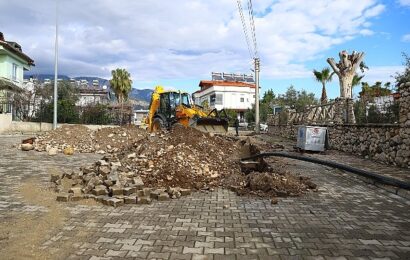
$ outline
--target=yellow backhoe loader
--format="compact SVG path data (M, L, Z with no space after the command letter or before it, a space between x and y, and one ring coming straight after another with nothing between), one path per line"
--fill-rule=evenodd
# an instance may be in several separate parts
M191 102L189 94L185 92L172 90L166 90L161 86L156 86L151 98L149 113L146 119L146 123L150 132L155 132L161 129L170 129L175 124L180 124L186 127L192 127L204 132L218 133L223 134L227 133L228 129L228 116L224 110L219 111L215 109L207 113L199 106L195 105Z

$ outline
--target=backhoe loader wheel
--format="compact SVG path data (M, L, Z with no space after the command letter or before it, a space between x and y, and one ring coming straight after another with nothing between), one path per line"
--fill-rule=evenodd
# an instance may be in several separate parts
M153 122L153 132L154 132L162 131L160 130L165 128L163 120L160 118L155 118Z

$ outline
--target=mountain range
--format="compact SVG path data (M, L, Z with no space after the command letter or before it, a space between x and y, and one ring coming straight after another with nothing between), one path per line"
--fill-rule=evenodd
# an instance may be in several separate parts
M141 109L145 109L149 105L153 91L152 89L138 89L132 88L132 89L129 95L129 98L136 101L138 107L141 107ZM110 85L109 80L103 78L97 77L88 76L70 77L66 75L58 75L58 79L68 80L72 78L76 80L86 80L89 82L89 86L91 86L93 80L98 80L100 85L102 86L106 85L110 90ZM34 74L23 75L25 79L28 79L32 77L38 79L39 81L43 81L46 79L54 79L54 74L40 74L32 75Z

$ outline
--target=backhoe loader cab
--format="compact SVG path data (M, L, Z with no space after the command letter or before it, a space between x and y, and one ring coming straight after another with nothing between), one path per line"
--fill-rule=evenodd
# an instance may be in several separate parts
M174 90L169 91L165 91L161 86L157 86L152 95L149 113L146 121L150 131L153 132L163 129L168 129L173 125L177 123L189 127L193 127L205 132L222 133L226 133L228 128L228 120L225 112L224 119L215 109L208 114L203 111L200 107L193 104L188 93Z

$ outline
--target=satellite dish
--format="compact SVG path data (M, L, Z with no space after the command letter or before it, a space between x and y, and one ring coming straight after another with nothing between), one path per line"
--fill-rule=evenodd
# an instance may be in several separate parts
M107 86L105 85L103 85L102 89L105 90L107 89Z

